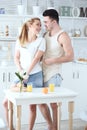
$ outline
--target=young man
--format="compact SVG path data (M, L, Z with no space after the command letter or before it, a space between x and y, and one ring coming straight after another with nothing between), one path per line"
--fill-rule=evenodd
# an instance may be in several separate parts
M62 63L69 62L73 60L74 56L73 49L71 43L71 41L67 33L63 30L62 29L59 24L59 16L58 12L54 9L48 9L50 10L45 10L43 13L44 20L44 24L46 28L47 32L44 37L45 37L46 41L46 49L45 54L43 60L43 65L44 81L44 86L47 86L52 83L56 86L57 86L57 87L61 85L62 78L61 75L61 69ZM57 130L57 105L58 104L54 103L49 104L51 105L52 111L52 119L53 129L56 130ZM44 116L46 114L41 110Z

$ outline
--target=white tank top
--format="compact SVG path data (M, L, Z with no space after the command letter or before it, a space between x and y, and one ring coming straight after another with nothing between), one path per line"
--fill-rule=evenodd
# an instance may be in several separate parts
M45 53L44 58L55 58L60 57L64 55L64 50L62 46L60 44L57 39L58 39L59 35L63 32L64 32L62 29L61 31L57 33L53 36L49 36L49 32L45 35L46 43L46 49ZM44 78L44 82L48 81L50 78L56 74L60 73L61 75L61 64L58 63L50 65L47 65L43 63L43 70Z

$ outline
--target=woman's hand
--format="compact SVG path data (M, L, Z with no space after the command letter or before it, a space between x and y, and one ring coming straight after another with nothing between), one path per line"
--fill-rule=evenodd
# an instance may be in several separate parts
M30 77L29 76L27 73L24 75L23 74L23 79L26 80Z
M23 80L24 78L23 82L26 83L28 82L29 76L26 72L26 75L23 76Z
M24 73L26 73L22 68L19 72L22 77L24 76Z

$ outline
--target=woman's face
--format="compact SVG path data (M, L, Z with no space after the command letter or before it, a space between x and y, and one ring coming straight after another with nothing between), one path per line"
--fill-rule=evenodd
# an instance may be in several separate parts
M32 24L31 27L32 31L36 34L38 34L41 30L41 22L39 20L35 20Z

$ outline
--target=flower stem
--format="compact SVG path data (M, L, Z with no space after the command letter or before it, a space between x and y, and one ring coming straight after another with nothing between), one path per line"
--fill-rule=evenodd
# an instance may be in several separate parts
M21 82L20 88L20 92L22 92L23 82L21 79L20 84Z

